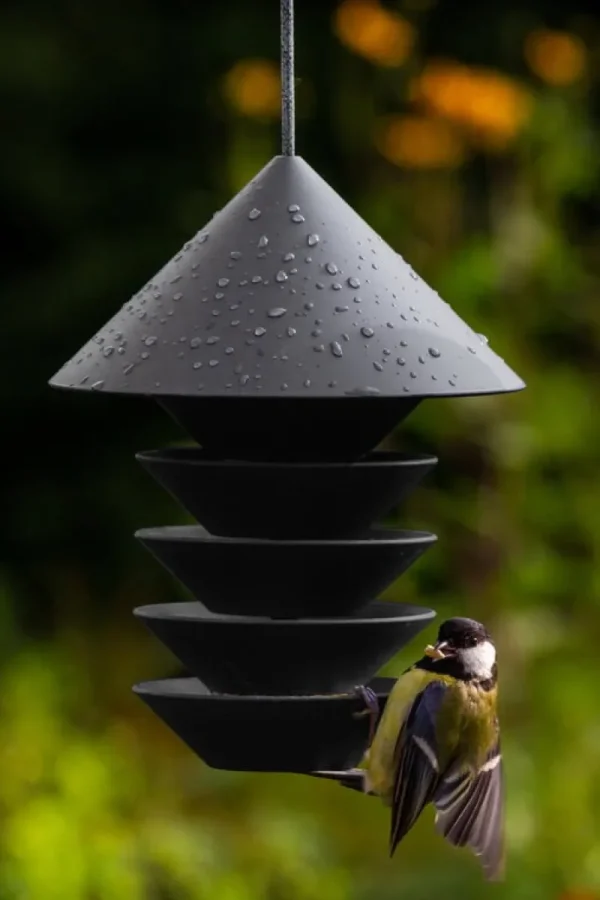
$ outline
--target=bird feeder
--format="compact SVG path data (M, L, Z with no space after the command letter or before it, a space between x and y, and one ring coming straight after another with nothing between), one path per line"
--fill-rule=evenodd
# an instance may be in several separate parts
M152 398L197 442L197 446L139 453L138 462L192 514L198 526L144 527L135 536L189 590L192 600L141 607L134 612L183 664L190 676L138 683L135 693L210 766L220 769L309 773L351 769L359 762L368 738L368 720L355 716L364 706L352 688L369 684L383 707L393 681L375 678L381 667L435 617L432 609L378 601L377 597L437 540L430 532L378 528L379 520L406 497L438 461L432 456L410 456L373 449L424 399L519 391L525 384L419 275L294 151L293 0L282 0L282 150L207 224L50 380L53 387Z

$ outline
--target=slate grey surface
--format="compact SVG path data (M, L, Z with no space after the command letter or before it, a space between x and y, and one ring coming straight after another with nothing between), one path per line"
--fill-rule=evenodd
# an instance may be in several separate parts
M423 397L507 392L522 389L523 381L451 309L388 244L383 241L301 157L276 157L161 269L51 380L52 386L126 394L198 396L251 395L329 396L368 395Z

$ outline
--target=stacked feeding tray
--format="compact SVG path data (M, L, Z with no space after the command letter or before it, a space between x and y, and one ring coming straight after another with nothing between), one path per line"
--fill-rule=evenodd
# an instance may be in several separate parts
M299 156L276 157L123 308L51 381L54 386L154 397L202 447L145 452L137 457L145 468L181 502L202 525L143 529L136 536L192 593L194 601L143 607L135 612L194 676L139 684L135 691L210 766L229 769L308 772L352 768L360 759L368 733L368 720L354 715L364 707L352 688L371 682L383 705L390 682L372 679L387 660L433 619L432 610L376 601L377 596L436 540L432 533L376 528L381 517L404 498L436 463L435 457L410 457L372 450L423 398L518 391L524 384L415 272Z

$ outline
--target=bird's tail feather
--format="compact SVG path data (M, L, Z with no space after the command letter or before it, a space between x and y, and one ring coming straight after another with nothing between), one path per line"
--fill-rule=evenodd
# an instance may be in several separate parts
M366 793L370 793L370 787L366 787L365 770L357 768L346 770L321 770L310 773L316 777L337 781L342 786L354 790Z

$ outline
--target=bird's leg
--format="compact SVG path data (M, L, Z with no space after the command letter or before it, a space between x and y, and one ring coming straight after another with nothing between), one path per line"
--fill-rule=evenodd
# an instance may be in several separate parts
M374 735L380 711L379 703L376 694L371 688L360 685L354 688L355 693L365 704L365 709L354 714L355 718L361 718L367 715L370 717L369 724L369 734L368 745L371 745Z

